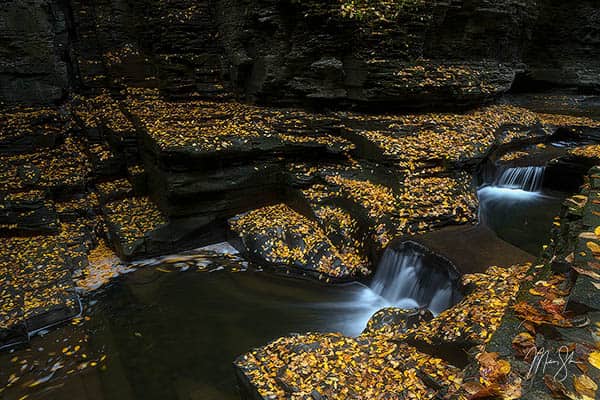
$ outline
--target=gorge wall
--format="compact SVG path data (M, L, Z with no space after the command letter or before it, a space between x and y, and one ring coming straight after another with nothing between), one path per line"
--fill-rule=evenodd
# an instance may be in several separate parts
M38 103L56 102L66 95L72 77L70 55L70 43L68 7L64 2L51 0L10 0L2 3L0 10L0 106L4 103Z
M569 86L596 92L600 84L600 19L598 2L589 0L566 3L553 0L451 1L409 1L393 15L348 15L337 1L213 0L141 1L105 0L91 2L79 0L12 0L3 5L0 15L0 83L0 103L50 103L61 100L71 88L84 92L108 87L117 91L127 86L160 88L163 94L174 97L197 95L207 98L222 98L236 94L245 99L271 104L326 103L404 107L461 106L477 105L509 90L518 75L520 87L530 88L539 83Z

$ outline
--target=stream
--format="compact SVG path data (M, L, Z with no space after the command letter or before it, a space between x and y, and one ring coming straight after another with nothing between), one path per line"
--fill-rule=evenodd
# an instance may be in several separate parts
M549 242L553 218L559 215L561 205L567 194L562 192L548 191L542 187L543 176L545 172L545 167L515 167L506 169L500 172L493 184L481 186L477 193L480 202L479 213L479 221L490 228L502 239L530 253L535 256L539 255L543 245Z
M236 357L281 336L309 331L328 332L335 331L352 336L360 334L372 314L381 308L391 306L408 308L427 307L436 315L460 300L457 284L458 275L448 268L433 266L416 250L387 248L369 287L359 283L326 286L318 282L275 276L242 264L233 272L214 261L211 272L163 267L159 264L143 267L122 277L86 299L87 323L73 327L67 326L33 339L29 350L0 353L0 364L21 363L23 369L39 379L25 386L36 387L45 364L53 372L41 377L52 382L28 398L43 399L161 399L180 399L227 400L239 399L232 363ZM553 216L557 215L564 194L546 194L541 187L544 168L525 167L504 170L494 183L479 188L480 219L505 240L535 254L547 240ZM88 354L101 356L105 360L101 368L89 368L76 374L68 373L65 361L55 354L73 348L73 343L83 343ZM15 390L6 392L7 399L19 399L21 392ZM10 379L7 372L0 371L0 379Z

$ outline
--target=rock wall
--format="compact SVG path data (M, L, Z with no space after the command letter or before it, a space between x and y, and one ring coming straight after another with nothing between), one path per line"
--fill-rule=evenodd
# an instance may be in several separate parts
M524 60L528 67L524 78L526 90L536 86L572 86L597 93L600 88L600 2L596 0L584 0L573 2L567 2L556 0L544 0L539 7L539 16L533 30L533 37L527 49Z
M69 87L69 41L67 12L61 1L51 0L5 0L0 7L0 105L20 103L34 104L55 102L62 98Z
M109 87L118 90L127 86L160 88L167 94L174 96L199 92L208 97L222 97L225 92L221 77L221 48L213 21L212 1L202 1L182 0L166 2L154 0L146 0L134 2L104 0L91 3L86 1L71 0L77 36L75 47L82 88L88 90L100 87Z
M600 72L600 6L597 0L583 0L567 3L554 0L527 0L415 1L395 14L357 17L343 13L340 0L209 0L141 1L109 0L10 0L0 9L0 103L46 103L60 100L69 89L86 92L108 87L115 92L131 86L160 88L163 94L173 98L196 96L213 99L230 98L234 94L243 99L268 104L333 104L337 106L408 107L454 107L478 105L510 90L518 75L517 88L534 89L537 83L576 87L593 91L598 89Z
M452 1L424 2L421 6L405 9L392 19L359 20L342 15L339 1L271 1L221 0L218 4L218 18L234 86L252 99L267 102L329 101L401 106L442 106L480 103L510 88L524 45L531 34L530 30L536 15L535 2L506 0L493 2L485 1L456 2Z

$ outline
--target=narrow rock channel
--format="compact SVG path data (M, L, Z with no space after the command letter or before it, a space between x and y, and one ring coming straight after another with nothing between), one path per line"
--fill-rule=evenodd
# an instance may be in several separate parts
M600 180L600 8L597 1L513 0L488 1L385 0L135 0L5 0L0 8L0 399L133 399L342 399L593 399L599 396Z

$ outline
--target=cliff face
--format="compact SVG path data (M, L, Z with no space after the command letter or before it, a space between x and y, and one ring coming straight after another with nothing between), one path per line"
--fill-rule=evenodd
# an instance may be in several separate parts
M170 96L188 95L197 91L206 97L222 97L224 91L221 76L221 46L214 22L212 2L205 1L180 0L168 2L149 0L131 2L120 0L91 2L72 0L74 23L78 36L75 43L80 82L84 90L105 87L121 89L127 86L160 88Z
M527 78L541 84L559 86L576 86L588 91L598 91L600 87L600 2L596 0L586 0L574 2L567 2L555 0L544 0L540 9L540 13L533 29L534 35L528 47L524 61L528 65Z
M129 2L122 0L88 2L80 0L12 0L0 10L0 51L4 60L0 66L0 101L8 103L47 103L59 100L75 81L78 90L86 91L109 87L118 90L128 86L160 88L164 94L174 97L187 97L194 93L206 98L230 97L234 93L245 99L272 104L325 103L403 107L421 107L477 105L510 89L517 74L527 89L538 82L597 90L600 73L600 6L597 1L588 0L566 3L554 0L530 0L414 1L394 15L356 16L343 11L339 0L304 1L284 0L179 0L167 2L152 0Z
M509 89L536 14L535 1L467 2L425 2L421 6L408 7L393 19L367 18L360 20L341 14L339 1L308 1L297 5L278 1L225 0L220 2L219 19L234 84L243 93L264 102L294 102L301 100L331 100L361 103L384 103L405 106L458 105L479 103Z
M10 0L2 3L0 10L0 104L51 102L60 99L69 87L69 38L66 12L60 1L44 0Z

